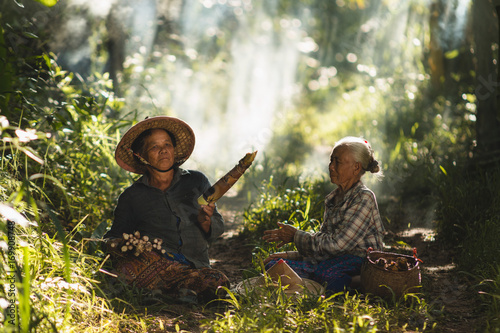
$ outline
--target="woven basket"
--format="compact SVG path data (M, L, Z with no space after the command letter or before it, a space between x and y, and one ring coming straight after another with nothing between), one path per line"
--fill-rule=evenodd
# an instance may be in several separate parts
M413 292L417 292L421 283L421 276L419 262L415 257L407 255L378 251L370 251L367 255L361 269L361 283L362 289L365 293L369 293L384 298L392 298L393 294L397 299L407 293ZM383 258L389 261L394 261L399 257L404 257L410 265L409 270L399 271L393 271L387 270L375 263L378 258Z

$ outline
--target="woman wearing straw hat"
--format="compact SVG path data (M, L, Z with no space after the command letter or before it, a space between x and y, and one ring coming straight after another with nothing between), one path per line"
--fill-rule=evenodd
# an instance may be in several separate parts
M214 204L200 206L196 200L211 186L206 176L200 172L179 168L189 157L194 149L195 137L191 127L180 119L164 116L158 116L145 119L133 126L126 132L116 148L115 159L124 170L143 175L120 195L114 214L114 220L110 230L104 235L107 250L113 253L113 264L119 275L129 283L142 288L161 290L165 294L204 301L214 298L219 285L229 287L229 281L223 273L210 268L208 252L209 244L224 232L224 221Z
M329 168L331 182L337 185L336 189L326 196L324 219L319 231L315 233L309 233L282 223L278 223L279 229L265 231L263 239L269 242L278 242L278 248L288 243L294 242L298 251L273 253L264 262L268 269L281 258L303 278L308 278L326 285L326 289L332 292L341 291L350 284L353 276L360 274L361 266L368 248L382 249L384 228L379 214L378 207L374 193L361 182L361 178L367 171L380 176L381 172L378 161L374 157L372 148L365 139L353 137L345 137L336 143L331 154Z

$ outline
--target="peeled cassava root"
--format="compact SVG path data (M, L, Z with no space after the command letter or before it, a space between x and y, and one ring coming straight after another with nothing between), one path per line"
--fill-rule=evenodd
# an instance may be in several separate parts
M133 252L134 256L138 256L145 251L149 252L155 250L163 254L167 251L161 247L163 240L158 238L156 238L150 241L149 237L145 235L141 237L139 230L131 234L124 233L122 236L123 241L120 250L124 253L129 252ZM111 243L111 247L119 246L115 243Z

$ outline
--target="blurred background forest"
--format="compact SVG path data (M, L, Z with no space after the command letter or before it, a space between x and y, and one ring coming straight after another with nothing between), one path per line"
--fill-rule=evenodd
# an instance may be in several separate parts
M347 135L362 136L371 143L386 175L381 182L367 177L366 182L375 191L386 227L394 232L416 227L423 228L448 249L461 269L472 273L479 281L489 281L484 302L491 311L489 325L498 325L500 286L500 177L499 40L498 1L443 0L379 1L351 0L322 1L256 0L38 0L1 0L0 27L0 125L1 145L0 210L4 243L8 242L7 220L18 222L19 255L15 268L18 280L20 317L33 328L42 323L50 328L79 320L74 314L57 319L57 312L70 305L47 304L41 295L48 290L46 276L74 283L76 273L86 278L98 270L102 256L93 239L100 238L112 221L112 213L117 196L135 177L120 170L114 161L114 148L126 128L147 116L170 115L183 119L193 127L197 140L195 151L185 167L202 170L214 182L246 153L258 149L257 161L234 189L245 204L247 231L256 233L269 225L257 226L253 219L260 209L267 211L263 199L291 188L303 188L315 204L331 189L326 179L330 150L336 140ZM68 299L79 293L87 294L79 288L95 287L90 278L58 297ZM2 247L3 271L10 272L6 245ZM280 218L286 219L294 209L288 207ZM81 303L78 311L89 311Z

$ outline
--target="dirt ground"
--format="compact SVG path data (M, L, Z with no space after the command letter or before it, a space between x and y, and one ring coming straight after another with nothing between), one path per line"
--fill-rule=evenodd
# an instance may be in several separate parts
M422 292L424 293L426 302L431 305L431 313L438 322L437 332L482 332L482 326L480 308L481 304L478 295L478 291L474 289L472 279L466 274L457 270L453 262L453 253L447 249L440 247L435 241L429 240L429 231L416 228L397 234L389 233L384 241L402 241L418 250L418 257L423 261L421 265L422 281Z
M414 228L397 233L389 232L385 239L386 244L397 244L403 242L411 248L416 247L418 251L418 257L423 261L421 265L422 279L422 292L426 295L425 299L427 303L431 305L431 313L438 323L437 332L463 333L480 332L482 324L477 290L473 288L471 280L467 275L457 271L453 263L453 253L441 247L434 241L430 230ZM221 210L226 222L226 233L212 245L209 252L213 268L223 271L231 281L233 287L239 282L243 280L243 272L251 267L252 251L254 246L250 244L239 234L243 218L233 211ZM184 330L199 332L198 321L212 316L195 307L190 308L181 305L173 311L164 315L165 323L170 323L170 328L175 322L184 323Z

